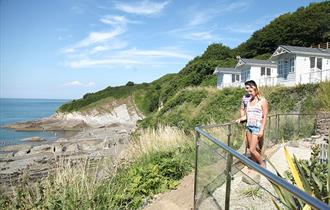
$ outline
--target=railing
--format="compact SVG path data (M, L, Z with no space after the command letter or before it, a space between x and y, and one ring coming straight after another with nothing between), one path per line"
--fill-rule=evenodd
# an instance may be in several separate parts
M274 86L280 84L288 86L292 86L297 84L316 83L330 80L330 69L324 70L317 70L319 69L312 70L311 68L311 71L307 73L300 74L292 73L278 75L275 77L267 77L261 78L257 81L260 86Z
M228 87L243 87L241 83L239 82L235 82L231 83L223 83L219 85L218 86L219 90L220 89Z
M326 70L320 70L316 69L312 71L307 73L301 74L299 76L299 82L300 84L311 83L316 83L324 81L326 81L330 80L330 69Z
M311 47L313 48L317 48L330 49L330 42L324 42L326 43L312 44Z
M212 125L196 127L196 149L195 172L194 209L276 209L274 205L290 209L284 198L277 193L279 191L285 192L292 197L293 202L301 202L309 205L315 209L330 209L326 204L302 191L282 178L276 175L270 171L270 167L267 162L267 169L263 168L245 156L243 155L244 151L244 126L234 123L225 123L227 124ZM314 114L276 114L268 117L265 139L266 146L274 145L282 141L296 140L302 138L311 136L314 131L314 124L316 117ZM247 167L256 171L252 173ZM246 182L252 185L246 184Z

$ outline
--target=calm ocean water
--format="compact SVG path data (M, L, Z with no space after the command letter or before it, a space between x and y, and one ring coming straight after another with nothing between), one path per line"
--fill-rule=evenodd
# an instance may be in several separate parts
M47 117L55 113L58 107L70 100L46 99L14 99L0 98L0 125L12 124L12 123L24 121L40 119L40 118ZM9 129L0 128L0 147L2 146L23 143L21 139L30 137L35 136L39 136L46 139L47 141L51 141L57 138L55 132L28 132L16 131Z

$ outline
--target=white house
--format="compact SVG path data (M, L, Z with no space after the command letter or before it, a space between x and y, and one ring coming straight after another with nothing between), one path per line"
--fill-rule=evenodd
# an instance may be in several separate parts
M277 77L276 63L273 61L269 60L247 59L238 57L238 62L235 68L237 71L241 72L241 85L244 85L244 82L248 80L254 80L257 84L261 86L268 85L274 85L276 84L276 80L272 79Z
M217 75L217 87L220 89L226 87L239 87L240 85L240 72L238 71L234 68L224 68L216 67L216 68L213 74Z
M305 47L290 46L280 45L275 51L271 57L271 60L276 62L277 66L277 84L290 85L302 84L309 83L319 82L321 81L330 80L330 49L309 48Z

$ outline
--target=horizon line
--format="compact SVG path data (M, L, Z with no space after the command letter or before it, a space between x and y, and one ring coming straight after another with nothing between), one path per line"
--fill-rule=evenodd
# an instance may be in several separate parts
M24 97L20 98L16 97L0 97L0 99L24 99L39 100L78 100L76 99L71 99L73 98L68 99L62 98L32 98Z

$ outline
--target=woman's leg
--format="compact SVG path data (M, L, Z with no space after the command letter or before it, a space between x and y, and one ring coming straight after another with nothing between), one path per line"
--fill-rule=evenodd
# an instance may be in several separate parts
M250 142L249 140L250 150L251 156L253 156L255 158L256 162L260 164L263 167L265 167L265 164L260 153L257 151L257 147L256 149L259 140L257 135L254 135L250 134Z
M251 154L250 145L251 140L252 142L252 133L251 133L248 131L246 131L246 138L249 151L250 155L250 159L258 163L254 156Z

